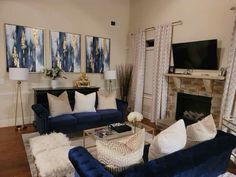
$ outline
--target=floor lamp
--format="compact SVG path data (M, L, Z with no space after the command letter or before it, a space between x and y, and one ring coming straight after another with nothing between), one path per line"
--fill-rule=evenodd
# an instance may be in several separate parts
M111 93L112 89L112 80L116 80L117 78L116 70L108 70L110 71L105 71L104 74L104 79L109 81L109 93Z
M20 131L26 128L25 124L24 123L24 114L22 100L21 85L22 81L27 80L28 80L28 68L9 68L9 79L17 81L16 94L16 99L15 116L15 126L18 131ZM17 125L17 119L18 105L18 101L20 98L20 102L22 117L22 123L21 125Z

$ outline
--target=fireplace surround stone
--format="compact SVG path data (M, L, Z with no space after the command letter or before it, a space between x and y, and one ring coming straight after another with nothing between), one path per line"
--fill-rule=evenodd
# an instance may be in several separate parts
M175 119L176 114L177 100L177 96L178 92L183 93L194 95L212 97L210 113L212 114L216 124L217 125L219 124L220 112L221 103L224 87L224 81L220 80L214 80L212 87L212 91L211 92L207 91L205 87L202 79L185 78L181 78L181 84L179 88L177 88L174 82L173 78L170 77L168 80L168 92L167 113L167 118L171 119Z

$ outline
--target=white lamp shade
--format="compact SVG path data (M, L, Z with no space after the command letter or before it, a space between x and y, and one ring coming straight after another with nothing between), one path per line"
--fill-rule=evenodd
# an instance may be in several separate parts
M117 79L116 70L108 70L110 71L105 71L104 74L104 79L107 80L113 80Z
M19 81L28 80L28 75L29 71L28 68L9 68L9 79L11 80L15 80Z

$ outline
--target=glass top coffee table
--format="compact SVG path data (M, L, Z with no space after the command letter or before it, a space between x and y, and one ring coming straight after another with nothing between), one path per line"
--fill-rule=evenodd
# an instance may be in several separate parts
M91 148L97 146L95 145L86 146L86 138L88 137L93 139L94 141L99 140L106 140L108 141L118 139L129 136L135 133L135 129L133 125L129 123L126 122L125 124L131 127L131 129L130 131L126 131L121 133L119 133L112 129L111 128L110 126L105 126L89 129L83 131L83 146L86 148ZM142 125L143 126L138 125L136 128L136 131L138 131L142 128L145 128L146 133L147 132L151 132L154 137L154 133L155 129L147 125L141 123Z

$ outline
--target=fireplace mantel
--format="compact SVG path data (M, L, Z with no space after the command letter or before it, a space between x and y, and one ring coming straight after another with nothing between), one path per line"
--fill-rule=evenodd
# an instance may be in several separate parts
M207 92L212 92L212 89L213 81L216 80L224 81L225 79L225 77L223 76L215 76L204 74L206 75L194 75L190 74L192 75L182 74L171 74L167 73L169 74L163 74L168 77L173 77L174 82L176 87L179 88L180 88L181 84L181 78L198 79L202 79L204 84L204 86Z

